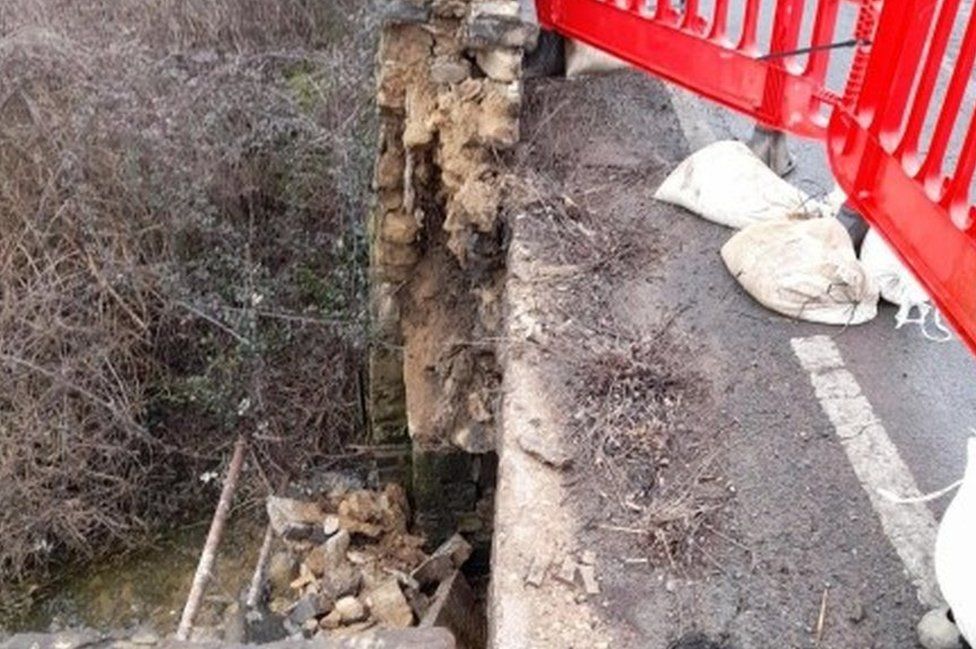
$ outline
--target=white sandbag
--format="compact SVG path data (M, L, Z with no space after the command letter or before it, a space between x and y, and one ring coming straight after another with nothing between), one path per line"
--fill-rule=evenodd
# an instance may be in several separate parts
M957 627L970 644L976 645L976 438L969 438L967 448L967 465L962 484L946 511L939 526L935 549L935 567L937 580L942 594L953 613Z
M656 199L681 206L712 222L739 229L758 222L781 218L797 213L820 213L820 205L802 191L781 178L769 168L743 142L727 140L713 143L692 154L675 168L655 193Z
M736 233L721 249L721 256L727 268L747 292L766 307L783 315L813 322L841 325L861 324L872 319L877 313L878 291L857 260L849 235L838 220L827 218L794 218L777 219L754 224Z
M944 341L952 338L951 334L943 324L927 292L911 271L904 265L880 234L875 229L870 229L862 244L860 259L863 267L878 287L882 298L899 307L895 317L897 330L906 324L917 324L926 338L937 341ZM931 319L932 326L928 327Z
M600 74L628 68L629 66L625 61L585 43L571 39L566 40L566 78L572 78L584 75Z

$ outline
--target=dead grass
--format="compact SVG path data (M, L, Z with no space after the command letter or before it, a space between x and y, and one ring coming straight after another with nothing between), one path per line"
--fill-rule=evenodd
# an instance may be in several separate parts
M635 538L655 563L683 570L708 562L708 539L715 536L719 513L728 496L724 479L714 460L720 448L719 431L700 431L689 415L709 399L700 377L684 364L693 352L670 327L682 309L675 307L650 336L637 334L614 317L613 288L634 274L634 264L658 253L654 239L640 223L631 228L603 220L567 196L552 196L548 179L526 174L526 178L512 184L512 192L528 214L522 236L536 242L533 259L549 271L539 275L550 284L544 309L555 317L544 329L553 332L545 344L562 367L553 373L567 375L565 402L574 408L568 424L572 434L571 447L576 450L575 466L587 467L587 477L579 483L590 494L596 489L602 506L593 523L608 532Z
M212 499L197 478L203 471L220 470L225 451L240 430L254 435L254 461L270 481L336 451L359 430L359 362L364 338L362 217L371 161L371 36L369 8L350 0L162 0L150 3L52 0L7 0L0 5L0 539L0 582L9 582L67 557L89 557L139 538L138 533L184 517Z

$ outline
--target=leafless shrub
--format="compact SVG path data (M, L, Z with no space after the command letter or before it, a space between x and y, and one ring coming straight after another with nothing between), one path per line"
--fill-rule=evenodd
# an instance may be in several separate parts
M347 441L358 427L358 367L363 334L361 217L369 170L371 39L368 8L352 0L174 0L138 3L109 0L5 0L0 6L0 539L0 583L44 566L53 557L88 556L158 522L184 516L201 501L199 473L215 468L239 429L254 433L256 456L266 472L289 472Z

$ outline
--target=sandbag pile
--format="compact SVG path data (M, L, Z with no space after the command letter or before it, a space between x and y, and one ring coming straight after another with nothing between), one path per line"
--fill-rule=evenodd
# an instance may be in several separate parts
M656 199L683 207L712 222L732 228L741 229L753 224L798 214L823 215L827 209L769 169L744 143L737 141L719 141L702 148L681 162L656 191Z
M860 260L867 273L878 286L882 298L899 307L895 317L897 330L907 324L917 324L925 338L942 342L951 339L952 335L942 323L938 312L933 305L929 295L913 274L901 261L877 231L872 228L865 237L861 250Z
M729 271L749 294L766 307L783 315L813 322L838 325L855 325L871 320L877 314L878 290L857 259L848 233L837 219L792 217L775 219L752 225L735 234L721 249L721 256Z

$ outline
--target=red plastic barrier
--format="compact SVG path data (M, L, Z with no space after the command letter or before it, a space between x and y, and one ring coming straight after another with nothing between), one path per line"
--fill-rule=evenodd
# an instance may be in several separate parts
M809 41L800 43L805 0L764 0L775 2L768 52L760 53L757 36L762 0L715 0L709 16L701 16L699 0L687 0L680 11L667 0L535 0L541 25L585 42L752 117L770 127L827 140L831 168L857 209L882 233L919 279L974 353L976 349L976 211L971 193L976 162L976 88L967 95L976 60L976 11L968 0L859 0L854 34L835 34L840 3L847 0L817 0ZM831 45L852 37L858 42L842 98L825 87ZM734 16L741 29L736 39L728 34L733 3L740 13ZM813 47L804 65L790 51ZM940 86L940 72L947 77Z
M800 41L805 0L775 0L768 52L760 51L759 26L762 0L714 0L710 15L702 15L699 0L685 0L683 9L676 9L669 0L657 0L654 7L644 4L645 0L535 0L539 24L613 54L646 71L665 78L745 114L770 127L809 137L824 138L831 108L842 103L845 99L828 90L825 83L832 43L855 39L863 43L858 49L845 97L855 97L876 14L876 2L858 0L859 14L854 34L835 34L840 3L848 0L816 0L809 40ZM813 48L803 64L797 56L788 54L802 48ZM736 35L730 34L729 24L737 24Z
M842 110L835 110L829 123L828 148L833 172L858 209L878 228L921 281L974 353L976 349L976 233L972 227L976 213L970 192L976 161L976 113L973 96L966 96L976 59L976 13L961 14L961 0L905 0L888 4L881 13L874 44L864 72L864 82L856 102ZM961 40L953 40L953 25L963 26ZM973 112L966 124L964 112Z

